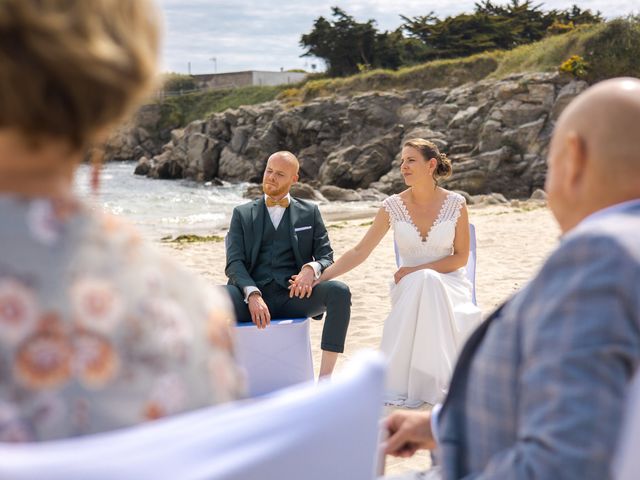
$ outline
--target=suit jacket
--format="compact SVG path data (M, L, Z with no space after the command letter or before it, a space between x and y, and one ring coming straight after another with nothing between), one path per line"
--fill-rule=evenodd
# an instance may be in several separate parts
M263 235L263 228L266 212L264 196L251 202L235 207L233 211L229 230L226 241L227 262L225 272L228 278L228 283L237 286L241 289L250 286L257 286L251 275L255 268ZM290 231L293 251L298 269L308 262L314 261L318 262L323 270L333 263L333 254L326 229L317 206L313 203L291 197L290 204L288 208L290 217Z
M530 284L487 319L471 337L460 355L446 400L439 416L437 456L445 479L607 479L619 431L627 386L640 360L640 202L629 204L618 211L584 222L567 235Z

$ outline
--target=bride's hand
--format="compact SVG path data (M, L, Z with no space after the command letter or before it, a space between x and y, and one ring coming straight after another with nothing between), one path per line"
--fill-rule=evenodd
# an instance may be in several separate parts
M401 267L395 272L394 276L394 280L397 285L403 277L409 274L414 272L416 270L412 267Z
M291 287L295 282L298 276L299 275L292 275L289 281L289 290ZM320 279L315 279L312 284L312 288L314 288L320 283L323 281L322 277L318 278Z

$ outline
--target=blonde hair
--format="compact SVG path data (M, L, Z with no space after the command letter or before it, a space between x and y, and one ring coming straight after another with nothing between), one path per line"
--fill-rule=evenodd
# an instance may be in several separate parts
M433 178L437 186L438 180L450 177L452 173L452 164L446 154L440 152L437 146L433 142L420 138L407 140L402 147L412 147L419 151L423 158L427 161L433 158L437 160L437 165L433 173Z
M15 128L28 140L36 143L47 138L65 139L75 150L89 146L104 129L113 125L127 115L148 92L154 81L159 50L159 15L150 0L0 0L0 128Z

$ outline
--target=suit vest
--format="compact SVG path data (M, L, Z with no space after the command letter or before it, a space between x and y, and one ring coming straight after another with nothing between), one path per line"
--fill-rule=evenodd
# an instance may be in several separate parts
M273 281L285 288L288 288L288 282L291 276L298 273L298 268L293 251L291 239L291 225L290 221L289 208L286 209L277 230L274 227L266 207L264 207L264 217L263 234L255 267L252 272L252 276L255 280L259 288Z

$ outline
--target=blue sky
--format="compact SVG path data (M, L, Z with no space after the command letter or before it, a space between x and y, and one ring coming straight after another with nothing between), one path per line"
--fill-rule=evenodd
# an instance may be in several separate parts
M433 0L281 0L277 1L265 0L159 0L165 19L165 35L162 70L187 73L190 64L191 74L250 70L266 70L275 71L280 69L303 68L310 70L312 62L322 66L318 60L299 56L305 51L298 45L301 35L310 31L314 20L320 16L330 17L332 6L337 5L360 21L375 19L380 30L393 30L402 23L401 14L410 17L421 15L434 11L440 18L474 10L474 0L455 0L451 1ZM542 2L544 10L569 8L574 2L584 9L600 10L606 18L610 18L631 13L640 13L640 2L636 0L585 0L579 1L550 0ZM499 4L507 1L495 0Z

